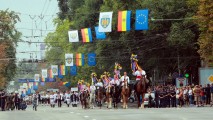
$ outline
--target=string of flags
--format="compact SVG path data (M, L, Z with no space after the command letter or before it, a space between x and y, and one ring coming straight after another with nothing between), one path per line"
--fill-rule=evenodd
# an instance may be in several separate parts
M106 34L104 33L111 32L112 32L112 20L113 12L100 12L99 19L99 25L94 28L95 29L96 37L97 40L102 40L106 39ZM118 11L118 18L117 31L120 32L130 31L131 29L131 14L132 12L128 10L123 10L125 11ZM136 10L135 21L135 30L147 30L149 29L149 25L148 19L149 13L148 9L143 9L145 10ZM92 36L92 32L91 28L83 28L85 29L81 29L81 34L83 43L92 42L93 40ZM79 42L79 37L78 30L71 30L73 31L68 31L69 41L70 42Z

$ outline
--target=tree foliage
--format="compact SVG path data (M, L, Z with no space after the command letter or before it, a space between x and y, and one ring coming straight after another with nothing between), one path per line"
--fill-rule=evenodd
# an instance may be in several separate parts
M16 69L15 60L15 55L16 51L15 47L17 46L17 43L21 35L21 33L16 30L15 25L19 20L20 22L19 16L13 11L12 11L4 10L6 11L0 10L0 44L1 48L0 57L1 60L0 65L1 70L0 68L1 83L0 88L4 88L6 84L7 83L11 80L12 80L15 74L15 67Z

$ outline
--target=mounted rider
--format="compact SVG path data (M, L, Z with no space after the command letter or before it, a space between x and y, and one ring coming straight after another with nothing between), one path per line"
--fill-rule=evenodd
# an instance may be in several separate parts
M137 71L133 72L133 75L136 76L136 81L134 85L135 90L136 88L136 86L139 81L140 81L142 77L145 77L146 79L146 72L139 67L138 67ZM145 80L145 82L146 82L146 81Z

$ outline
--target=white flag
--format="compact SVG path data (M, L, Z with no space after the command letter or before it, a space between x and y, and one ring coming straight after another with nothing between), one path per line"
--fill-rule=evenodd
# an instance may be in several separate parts
M53 76L58 75L58 65L51 65L52 73Z
M112 30L112 13L114 12L101 12L99 18L99 32L111 32Z
M34 76L34 80L35 82L39 82L39 74L35 74Z
M42 69L42 76L43 78L47 78L48 77L47 74L47 69Z
M72 31L68 31L69 41L70 42L79 42L79 40L78 31L76 30Z
M73 66L73 54L65 54L65 64L66 62L65 66Z

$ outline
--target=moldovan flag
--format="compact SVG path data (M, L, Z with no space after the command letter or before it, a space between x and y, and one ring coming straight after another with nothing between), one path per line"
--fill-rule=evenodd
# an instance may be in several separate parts
M69 41L70 42L79 42L79 40L78 31L76 30L72 31L68 31Z
M49 78L52 78L50 79L54 78L53 74L52 73L52 69L50 69L49 72Z
M65 65L68 66L73 66L73 54L65 54Z
M136 15L135 26L135 30L148 30L148 9L144 9L146 10L136 10Z
M92 42L92 36L91 29L89 28L83 28L85 29L81 29L82 38L84 43L87 42Z
M60 75L65 75L65 65L60 65Z
M76 66L84 66L84 55L80 53L77 53L76 56Z
M119 11L118 14L118 31L129 31L130 30L131 16L131 11Z
M58 74L58 65L51 65L52 73L53 76L57 76Z
M112 30L112 16L113 12L100 12L99 21L99 32L111 32Z
M96 38L97 39L106 39L106 34L103 32L99 32L98 27L99 29L98 25L96 28L95 26Z

